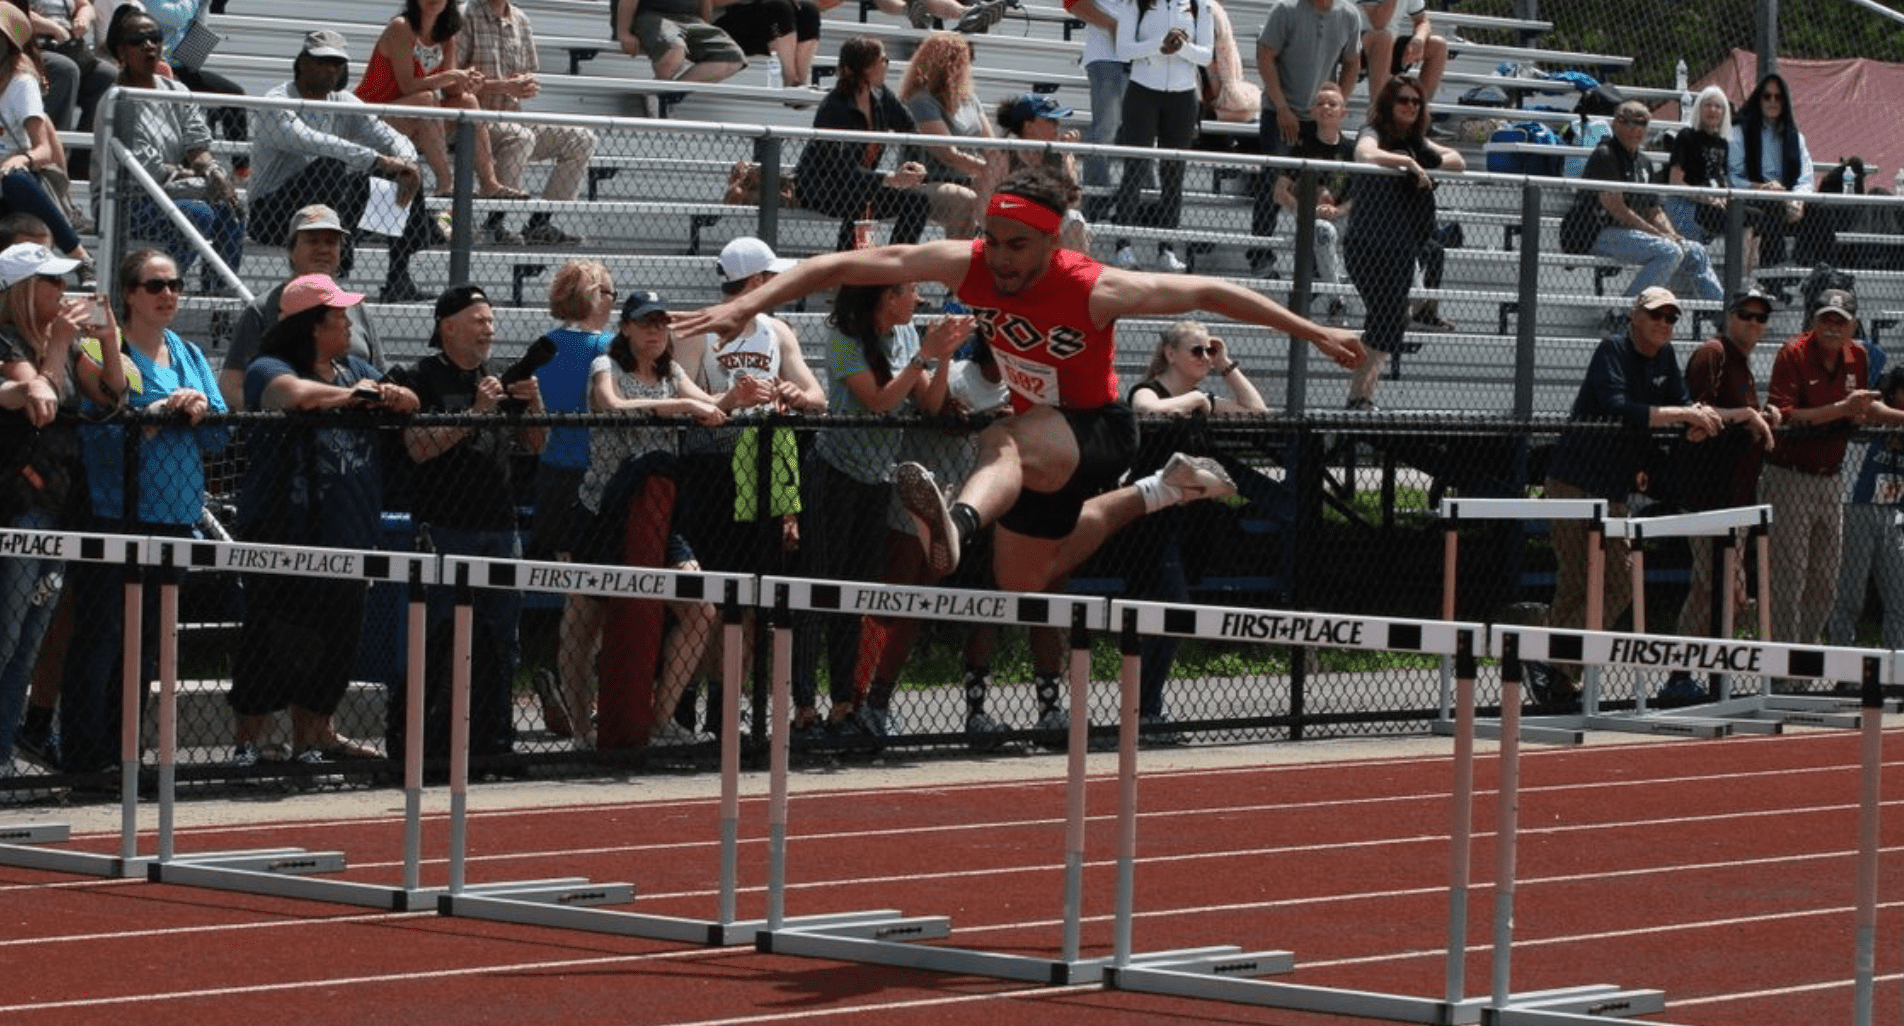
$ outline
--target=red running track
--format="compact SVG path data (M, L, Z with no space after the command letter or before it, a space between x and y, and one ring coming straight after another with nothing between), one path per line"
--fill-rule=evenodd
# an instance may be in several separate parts
M138 1023L251 1026L257 1023L564 1024L843 1022L1121 1025L1162 1021L1312 1024L1363 1021L1081 987L1058 988L475 921L0 868L8 928L0 945L0 1022L11 1024ZM1801 1026L1852 1022L1859 738L1844 732L1523 751L1514 990L1596 983L1663 989L1671 1023ZM1443 987L1452 766L1445 756L1152 773L1140 779L1137 952L1219 944L1294 951L1299 969L1285 981L1435 997ZM1061 945L1063 780L831 791L793 797L786 909L790 915L884 907L952 916L957 946L1055 957ZM697 799L483 812L470 816L470 883L565 875L636 882L636 910L709 919L716 909L718 803ZM179 852L282 845L347 851L353 880L400 879L400 821L389 816L180 831ZM1110 954L1115 863L1115 780L1091 780L1084 954ZM1489 990L1496 760L1479 757L1467 993ZM1882 836L1877 1022L1895 1022L1904 895L1896 814ZM743 804L742 915L764 915L764 799ZM444 852L448 824L438 815L426 821L425 853ZM1903 768L1887 762L1885 794L1904 793ZM74 846L112 852L117 838L90 835ZM427 885L448 879L440 859L426 864Z

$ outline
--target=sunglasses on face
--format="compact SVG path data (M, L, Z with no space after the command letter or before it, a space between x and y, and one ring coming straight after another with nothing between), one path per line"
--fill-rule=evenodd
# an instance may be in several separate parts
M1762 324L1769 322L1770 312L1744 311L1735 310L1732 315L1742 320Z
M136 287L152 295L157 295L167 291L180 295L184 290L186 282L181 278L164 279L153 278L137 282Z
M1629 126L1644 127L1649 124L1650 119L1642 117L1616 117L1617 123Z
M1422 102L1421 97L1409 95L1400 95L1395 98L1394 102L1396 106L1420 106Z
M1651 310L1645 311L1652 319L1665 322L1670 325L1677 324L1680 318L1680 311L1668 309L1666 310Z
M163 42L163 34L155 29L130 34L122 38L121 46L141 46L149 44L159 44Z
M1195 345L1188 347L1188 351L1193 357L1200 358L1207 358L1213 355L1214 348L1206 345Z
M1765 101L1769 101L1782 102L1784 97L1782 93L1776 92L1767 92L1762 94L1761 99Z

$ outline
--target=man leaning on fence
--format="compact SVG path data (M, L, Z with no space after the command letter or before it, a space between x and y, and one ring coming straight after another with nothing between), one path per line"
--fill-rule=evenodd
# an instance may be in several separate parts
M480 71L484 79L476 94L484 110L520 112L522 100L533 99L539 93L539 64L529 14L507 0L470 0L464 10L464 46L458 51L462 66ZM487 123L497 179L508 187L522 189L526 163L551 160L555 163L543 187L542 198L556 203L576 200L598 142L593 132L579 126L501 121ZM548 209L533 213L519 234L507 228L503 211L490 213L482 233L492 242L503 245L527 244L557 246L580 245L587 240L555 227Z
M511 468L517 451L540 453L547 429L520 425L515 415L545 413L536 377L529 373L506 385L501 376L516 377L490 361L495 331L494 312L482 288L459 284L444 291L435 302L435 329L428 343L436 351L390 376L417 393L420 412L468 414L468 423L406 427L402 440L412 463L412 515L418 527L419 545L439 553L512 559L521 557ZM475 757L509 754L513 742L512 684L519 657L517 630L522 598L515 590L482 588L475 591L471 642L470 749ZM448 754L453 588L433 588L429 601L424 752L432 758ZM391 753L402 751L401 717L393 707L387 727Z
M218 387L230 411L245 411L244 382L250 363L258 355L265 335L280 319L282 294L288 282L309 275L336 276L347 234L335 210L319 203L300 209L293 218L289 236L285 241L290 271L286 281L256 298L239 312L218 378ZM350 355L362 360L381 371L384 363L380 338L362 302L345 307L350 329Z
M264 244L275 244L289 235L296 212L313 203L326 203L340 214L346 233L338 272L348 275L354 263L353 235L373 195L373 178L395 179L397 209L405 210L402 223L373 223L368 230L392 236L381 301L408 302L423 298L408 272L412 253L430 244L431 234L413 145L392 127L370 113L262 107L251 112L252 170L249 186L250 235ZM309 32L293 65L293 79L267 90L265 97L353 104L360 102L341 87L350 61L344 36L328 29Z
M1606 498L1609 516L1624 517L1629 494L1639 490L1653 444L1652 429L1684 424L1689 441L1702 442L1718 434L1725 423L1745 421L1767 442L1770 430L1751 408L1719 409L1692 403L1670 340L1682 312L1676 296L1664 287L1650 287L1635 298L1626 329L1601 342L1590 360L1568 419L1575 422L1618 423L1622 431L1564 431L1554 450L1544 487L1547 499ZM1551 528L1557 580L1550 624L1556 627L1584 627L1588 586L1587 521L1578 519L1555 519ZM1632 602L1627 545L1623 539L1609 539L1605 546L1603 628L1618 619ZM1561 704L1573 698L1571 684L1559 675L1572 671L1536 666L1529 682L1536 698Z

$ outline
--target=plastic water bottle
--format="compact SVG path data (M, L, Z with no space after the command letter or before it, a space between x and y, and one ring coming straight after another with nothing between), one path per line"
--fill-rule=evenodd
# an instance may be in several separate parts
M781 62L777 54L769 53L766 66L768 80L766 85L771 88L780 88L783 81L783 70Z
M1904 167L1900 167L1894 179L1894 195L1904 195Z
M1686 61L1682 58L1677 61L1675 72L1675 87L1680 93L1680 99L1682 107L1681 118L1696 127L1698 123L1697 115L1693 109L1693 96L1688 87L1688 69Z

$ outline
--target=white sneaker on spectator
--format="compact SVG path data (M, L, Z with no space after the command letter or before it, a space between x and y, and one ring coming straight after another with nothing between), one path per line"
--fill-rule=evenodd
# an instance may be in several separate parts
M687 729L672 719L667 719L655 725L650 733L650 747L676 747L697 745L712 742L712 736Z

